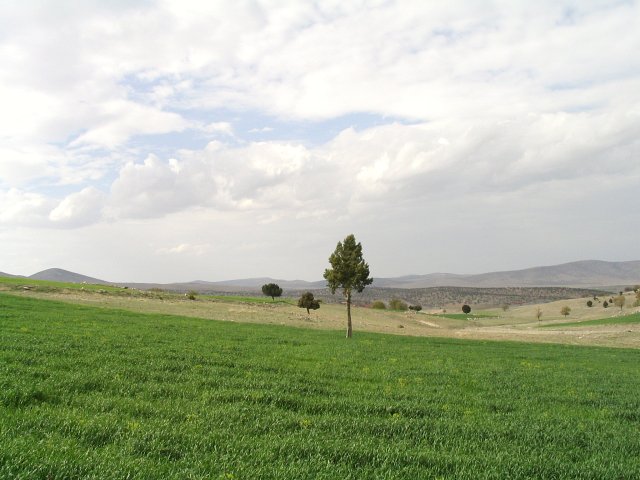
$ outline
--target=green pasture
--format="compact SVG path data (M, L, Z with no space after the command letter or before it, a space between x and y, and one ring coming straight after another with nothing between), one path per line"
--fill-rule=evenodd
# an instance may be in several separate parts
M356 332L352 342L343 338L344 332L225 322L99 308L0 294L0 478L33 479L129 478L198 479L408 479L436 478L467 479L625 479L640 478L640 350L408 337Z
M464 321L477 319L492 318L496 318L499 316L491 313L479 312L475 313L471 311L469 314L461 313L444 313L428 314L433 316L446 318L456 320L464 320Z
M624 315L616 317L611 317L598 319L560 323L556 323L544 325L541 325L540 328L555 328L576 327L591 326L608 325L625 324L640 323L640 313L633 313L635 314Z

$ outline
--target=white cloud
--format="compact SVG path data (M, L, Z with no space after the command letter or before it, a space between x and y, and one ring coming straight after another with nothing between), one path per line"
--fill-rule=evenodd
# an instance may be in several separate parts
M321 239L357 230L379 248L381 265L397 234L416 243L402 252L406 266L422 255L428 272L429 250L474 252L462 223L487 237L484 247L498 259L506 241L537 252L560 222L568 222L567 239L602 239L603 220L582 219L579 207L602 214L626 204L630 219L638 217L630 193L639 182L640 86L638 71L640 44L640 3L634 2L437 3L420 1L309 3L260 1L240 3L165 0L147 2L1 3L0 8L0 133L0 221L5 229L21 226L49 228L49 232L83 226L82 234L138 237L135 254L162 254L175 273L181 268L176 253L195 253L199 245L228 269L234 268L229 257L259 231L267 248L294 240L322 249ZM357 126L332 135L345 124L340 117L362 114L378 127ZM621 245L639 233L631 221L614 241ZM250 143L242 134L264 132L279 140ZM150 265L133 259L124 246L116 252L143 269ZM246 260L260 270L268 261L257 256ZM459 259L459 253L429 257ZM154 245L145 244L143 238L158 238ZM62 231L57 244L66 245Z
M46 216L51 207L51 200L40 194L21 191L16 189L11 189L5 192L1 191L0 192L0 223L12 225L38 225L43 223Z
M206 253L210 246L206 244L199 245L195 245L186 243L182 243L173 247L163 247L156 250L157 253L163 255L193 255L200 256Z
M116 100L100 105L94 121L94 126L71 142L70 146L75 147L87 144L101 147L114 148L124 143L135 135L145 135L160 134L183 131L189 124L178 114L165 112L128 101Z
M102 219L102 210L104 203L105 197L103 193L92 187L87 187L80 191L69 195L59 203L57 207L52 210L49 215L49 219L56 225L71 227L78 227L97 222Z

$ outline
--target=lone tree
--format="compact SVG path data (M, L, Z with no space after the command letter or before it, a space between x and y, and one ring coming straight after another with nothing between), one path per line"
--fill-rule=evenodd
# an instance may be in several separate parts
M352 338L351 300L353 291L360 293L365 287L373 282L373 278L369 277L369 266L364 260L362 254L362 247L360 243L356 243L354 235L350 234L345 238L343 242L338 242L335 250L331 255L329 259L332 268L325 270L324 277L327 281L327 286L334 295L337 288L341 288L346 299L347 303L347 338Z
M270 283L262 286L262 293L266 296L270 296L275 301L275 297L279 297L282 295L283 291L281 287L274 283Z
M542 313L543 313L540 307L538 307L535 314L536 314L536 317L539 322L541 321Z
M463 313L468 314L471 312L471 307L468 305L466 304L462 306L462 309Z
M625 296L623 294L619 294L621 295L615 297L614 300L614 304L619 307L622 312L622 310L625 304L626 300Z
M302 308L306 308L308 314L310 314L310 309L316 310L320 308L319 301L314 299L314 295L310 292L304 292L298 301L298 307Z
M565 316L565 317L569 315L571 311L571 308L568 306L563 306L561 309L560 313Z

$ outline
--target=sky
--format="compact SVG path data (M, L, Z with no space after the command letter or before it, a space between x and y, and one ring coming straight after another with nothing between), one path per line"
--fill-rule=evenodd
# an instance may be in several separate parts
M477 273L593 259L640 260L640 2L636 1L337 1L192 1L6 0L0 3L0 272L28 275L53 266L112 281L168 282L262 277L320 280L337 242L354 233L375 278L436 272Z

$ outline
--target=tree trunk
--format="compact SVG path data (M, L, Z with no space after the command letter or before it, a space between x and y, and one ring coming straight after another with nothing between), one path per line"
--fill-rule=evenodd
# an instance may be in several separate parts
M347 290L347 318L348 316L347 332L346 337L348 338L352 338L352 329L351 308L351 292Z

